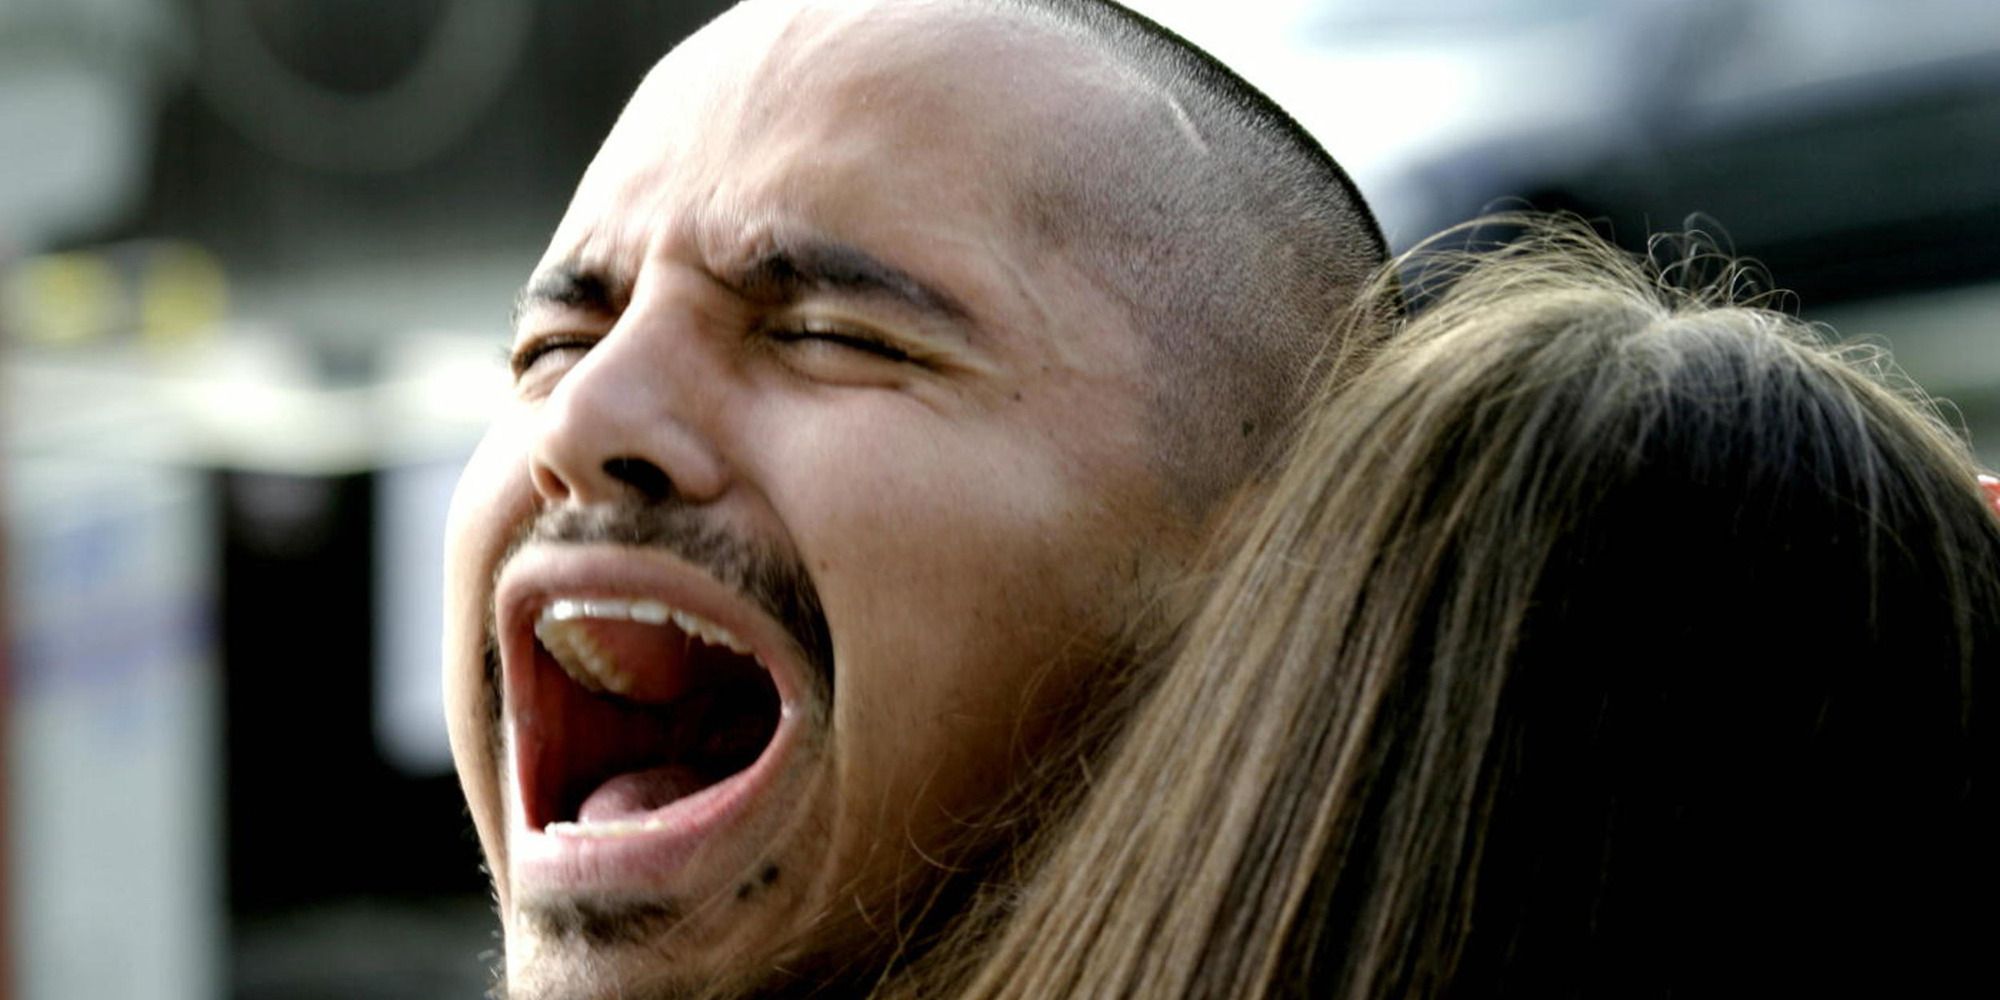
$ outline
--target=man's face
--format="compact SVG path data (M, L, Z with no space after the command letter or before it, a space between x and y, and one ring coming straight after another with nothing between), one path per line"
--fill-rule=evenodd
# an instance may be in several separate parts
M594 162L525 295L514 346L517 395L464 474L449 526L447 685L455 755L499 894L513 996L636 996L782 968L892 931L897 911L915 906L1045 734L1039 723L1104 657L1151 551L1180 540L1145 456L1141 345L1112 301L1024 232L1014 192L1062 102L1102 81L1071 69L1079 57L1052 40L913 3L845 14L738 9L677 50L645 82Z

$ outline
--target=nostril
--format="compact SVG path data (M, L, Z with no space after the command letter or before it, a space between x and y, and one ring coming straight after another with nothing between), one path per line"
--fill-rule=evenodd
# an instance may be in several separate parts
M656 503L669 499L674 491L672 480L659 466L643 459L627 457L607 459L602 467L605 474L614 480L627 485L640 494L647 502Z
M552 469L538 462L531 467L531 480L536 492L546 499L559 502L568 498L570 491L567 483Z

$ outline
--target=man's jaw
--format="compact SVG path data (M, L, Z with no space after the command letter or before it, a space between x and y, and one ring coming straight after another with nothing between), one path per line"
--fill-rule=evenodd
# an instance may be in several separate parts
M777 814L790 797L775 794L778 785L796 781L812 718L823 716L822 689L791 626L701 569L666 552L605 544L529 543L513 553L498 578L493 606L501 669L506 874L516 907L535 898L555 907L637 900L634 905L728 893L734 882L754 879L773 838L791 823Z

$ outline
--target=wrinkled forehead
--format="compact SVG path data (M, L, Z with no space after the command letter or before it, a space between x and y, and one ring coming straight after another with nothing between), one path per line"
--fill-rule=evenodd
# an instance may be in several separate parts
M712 202L814 202L817 212L881 213L880 197L949 199L990 226L1005 224L1010 183L1031 170L1046 172L1050 138L1056 131L1083 126L1129 92L1129 83L1092 50L1050 29L958 0L879 0L863 3L783 3L753 0L730 11L667 55L643 81L587 172L550 254L573 253L586 244L627 241L637 236L610 231L642 223L646 201L667 192L705 192Z

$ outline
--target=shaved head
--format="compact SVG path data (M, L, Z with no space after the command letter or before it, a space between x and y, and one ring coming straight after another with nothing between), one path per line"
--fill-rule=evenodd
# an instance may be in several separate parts
M1286 427L1300 387L1329 336L1330 319L1387 259L1387 245L1375 220L1349 177L1289 115L1225 66L1168 30L1117 4L1099 0L967 0L1061 33L1097 54L1123 78L1072 127L1047 137L1051 152L1018 196L1031 232L1082 268L1126 307L1149 352L1158 466L1183 499L1197 510L1241 481Z

